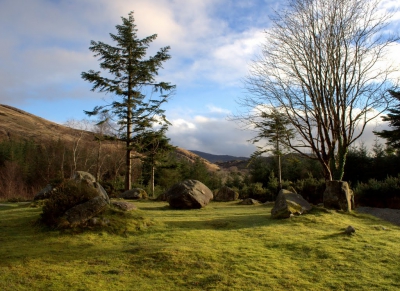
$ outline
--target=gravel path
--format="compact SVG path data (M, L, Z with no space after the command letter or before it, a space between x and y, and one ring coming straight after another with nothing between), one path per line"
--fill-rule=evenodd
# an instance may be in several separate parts
M360 213L364 213L369 214L388 221L399 226L400 226L400 209L379 208L367 207L357 207L356 210Z

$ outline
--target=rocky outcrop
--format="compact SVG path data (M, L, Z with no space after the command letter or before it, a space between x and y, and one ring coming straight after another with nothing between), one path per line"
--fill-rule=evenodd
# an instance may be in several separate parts
M355 209L354 200L354 195L353 191L349 188L348 183L344 181L326 181L326 188L323 195L323 203L325 208L332 209L336 209L350 212L351 210Z
M271 211L271 218L288 218L293 215L299 215L309 211L312 209L312 206L300 195L289 191L284 189L281 189L276 199L274 206Z
M206 206L213 197L212 191L206 186L202 183L196 180L186 180L176 184L169 189L169 190L162 194L168 202L172 208L183 209L197 209Z
M214 201L226 202L230 201L234 201L238 200L239 196L239 195L237 192L230 188L226 186L224 186L218 191L214 198Z
M133 189L125 191L119 195L119 198L136 200L141 199L147 199L148 196L146 191L144 189L138 188L133 188Z

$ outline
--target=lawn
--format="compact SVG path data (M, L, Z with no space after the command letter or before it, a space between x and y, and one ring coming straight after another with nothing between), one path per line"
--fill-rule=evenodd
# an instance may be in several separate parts
M110 215L111 226L104 230L74 231L49 230L37 224L42 208L16 203L0 204L0 290L212 290L400 290L400 227L371 216L354 212L350 214L317 208L308 214L284 220L274 220L270 218L271 205L245 206L233 202L225 203L212 202L207 207L197 210L173 210L164 202L141 201L134 202L139 209L128 214L113 211ZM351 237L342 232L350 224L357 230Z

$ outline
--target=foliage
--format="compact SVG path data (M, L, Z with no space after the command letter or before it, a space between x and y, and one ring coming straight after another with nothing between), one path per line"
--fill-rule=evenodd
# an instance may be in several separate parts
M319 179L315 178L311 175L309 175L309 177L304 179L298 180L292 185L298 194L299 194L306 200L310 203L317 205L318 204L323 202L323 194L325 190L326 186L326 182L325 179Z
M97 191L86 183L82 183L71 180L63 181L61 184L53 186L57 189L56 190L45 203L43 207L43 211L41 215L41 222L50 227L54 228L58 227L60 223L63 216L67 210L79 204L84 203L99 195L98 194Z
M394 149L400 149L400 91L396 92L390 90L389 92L394 99L396 99L397 103L387 110L389 111L388 116L383 116L381 120L388 122L390 127L394 129L391 130L384 130L380 132L373 132L378 136L387 140L386 144Z
M318 160L323 169L325 180L342 180L348 148L361 136L367 123L375 118L386 109L390 102L387 91L396 80L394 73L398 70L390 65L384 68L379 67L380 61L386 57L385 51L389 46L398 41L398 36L387 35L386 31L391 15L380 13L380 1L370 0L331 0L291 0L286 8L275 12L271 28L265 31L266 35L261 57L254 62L245 84L250 95L243 97L240 103L247 108L248 115L241 118L253 120L258 118L255 108L266 107L276 108L285 115L295 129L296 139L292 140L290 146L294 151L307 157ZM370 108L376 109L373 113Z
M355 198L356 203L361 206L365 206L385 208L393 208L400 209L400 175L396 177L387 177L384 181L379 181L375 179L371 179L364 183L360 183L354 188Z
M165 82L156 82L155 78L164 62L171 58L168 52L170 47L161 48L155 55L149 57L147 51L150 45L156 38L155 34L140 40L137 36L137 30L134 21L133 12L129 12L128 18L122 17L122 25L116 25L117 34L110 34L111 38L116 44L114 46L99 42L92 41L89 49L93 52L95 57L99 57L100 67L105 72L105 76L101 76L99 71L92 70L82 73L82 78L93 84L92 90L101 92L110 93L119 98L106 106L97 106L91 111L85 111L89 116L101 114L116 116L122 133L121 137L126 143L126 151L125 190L131 189L132 181L132 174L131 153L133 149L134 135L151 128L156 124L163 126L169 124L161 107L166 101L175 86ZM146 99L146 88L151 88L152 92ZM158 97L153 98L153 93L161 93ZM108 78L109 74L114 78Z

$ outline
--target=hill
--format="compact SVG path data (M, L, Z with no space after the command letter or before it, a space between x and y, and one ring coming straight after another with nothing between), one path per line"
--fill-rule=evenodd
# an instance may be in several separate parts
M22 110L8 105L0 104L0 140L12 140L31 139L39 143L48 140L57 140L59 139L66 142L70 142L76 140L78 136L82 136L82 140L89 141L94 141L95 133L88 131L76 129L72 128L52 122ZM176 156L187 161L194 163L197 158L201 158L211 172L219 169L218 166L210 162L187 150L177 147L176 150Z
M246 161L250 158L244 157L239 157L228 155L216 155L203 152L195 150L191 150L189 151L213 163L222 163L232 161Z

